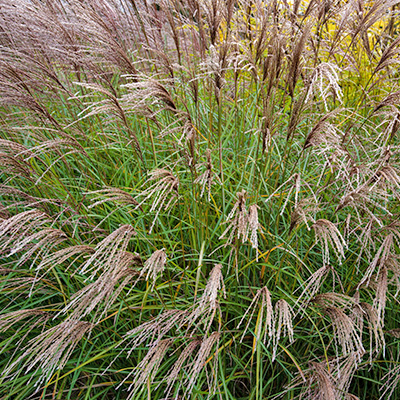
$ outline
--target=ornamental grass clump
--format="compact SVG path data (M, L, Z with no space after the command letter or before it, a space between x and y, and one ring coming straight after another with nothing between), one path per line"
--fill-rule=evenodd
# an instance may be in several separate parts
M86 400L91 399L143 400L386 399L400 397L399 339L400 285L400 104L400 4L398 0L277 1L229 0L0 0L0 398L5 400L46 399Z

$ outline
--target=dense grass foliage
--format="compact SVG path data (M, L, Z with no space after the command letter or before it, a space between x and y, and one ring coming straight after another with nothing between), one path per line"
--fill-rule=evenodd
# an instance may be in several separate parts
M227 399L381 399L399 396L400 366L400 258L399 80L400 26L398 0L303 1L209 0L0 0L0 305L0 399Z

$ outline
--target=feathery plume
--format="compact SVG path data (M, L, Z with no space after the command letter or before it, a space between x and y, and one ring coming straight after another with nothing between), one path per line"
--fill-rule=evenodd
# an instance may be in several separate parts
M341 103L342 95L342 91L339 85L339 73L341 72L340 68L336 65L328 62L322 62L315 68L313 72L307 88L306 103L310 98L312 93L314 93L317 89L325 105L325 109L328 110L327 99L330 91L332 91L336 99L338 99Z
M157 373L161 363L166 353L170 347L174 339L165 339L163 340L158 340L152 345L144 358L124 379L117 387L117 389L128 379L133 376L132 382L128 388L129 393L127 400L134 399L138 388L147 381L151 384L153 381Z
M355 298L349 296L341 293L337 293L327 292L329 293L324 293L314 296L311 302L319 306L326 307L340 307L347 310L352 308L356 301Z
M176 361L173 366L168 373L166 380L167 385L166 392L166 398L172 389L173 385L177 380L182 369L184 364L189 357L192 356L195 350L198 346L202 344L202 341L199 339L195 339L190 341L188 345L184 348ZM180 383L183 385L183 382Z
M201 298L199 300L195 306L188 319L188 326L192 325L202 315L202 321L206 326L206 332L210 327L212 322L215 315L216 311L219 306L217 300L219 291L222 289L224 297L226 297L225 288L222 272L222 264L216 264L212 270L211 270L209 278Z
M290 67L288 70L287 80L288 84L288 89L291 97L294 97L295 88L298 80L301 74L303 66L302 58L302 54L305 48L311 32L311 24L309 21L305 26L303 30L300 34L300 37L294 45L292 54L291 59Z
M15 209L20 206L24 207L28 206L32 208L42 208L44 212L46 209L46 204L58 204L61 202L56 199L43 198L35 197L23 191L8 185L0 185L0 194L3 196L8 196L13 199L12 203L6 208L11 209L9 208Z
M145 263L140 273L139 277L141 277L148 272L144 280L148 281L150 277L152 281L152 289L154 288L157 277L163 273L167 259L167 256L164 250L166 249L162 249L160 250L156 250Z
M294 208L293 212L291 214L291 218L289 231L291 232L298 224L303 223L305 224L308 230L310 230L309 222L315 223L314 215L320 210L320 207L315 203L315 199L312 197L308 197L310 198L301 199L298 203Z
M166 85L170 82L166 81L164 86L159 79L151 78L147 76L142 77L134 76L135 81L121 86L128 89L129 93L124 95L121 100L121 103L124 110L142 114L154 118L155 114L150 111L150 107L154 106L161 103L163 109L167 110L175 114L181 114L178 109L170 92Z
M39 388L41 382L48 379L52 376L56 369L62 370L79 341L83 338L86 333L93 329L94 325L85 321L73 320L67 320L52 328L45 331L35 338L28 342L28 344L24 349L24 353L9 365L3 373L3 376L7 376L22 362L22 367L28 372L36 367L41 369L42 373L34 385Z
M36 308L37 309L28 309L20 310L1 315L0 316L0 332L4 332L11 328L15 324L27 318L29 320L24 324L29 324L35 317L42 316L48 318L48 314L46 312Z
M375 307L370 304L363 302L357 302L354 306L353 313L357 316L358 313L360 319L364 319L368 322L368 326L370 341L370 364L372 361L373 349L377 355L382 349L385 353L385 341L383 331L382 320L379 316L377 311ZM363 328L363 322L358 324L360 332ZM375 338L375 341L372 339ZM375 344L373 347L373 343Z
M95 191L89 192L90 195L95 195L100 200L96 200L96 198L92 199L93 203L88 207L89 209L97 206L109 201L114 202L125 205L131 205L136 207L140 205L130 194L118 188L109 187L107 188Z
M382 188L387 190L390 189L398 200L400 200L400 196L399 192L400 186L400 173L397 169L390 165L384 165L376 174L378 180L375 184L381 183Z
M160 342L172 344L172 339L164 339L164 336L171 333L171 331L175 326L179 331L187 322L188 311L184 310L173 309L164 311L155 318L154 320L143 323L137 327L127 332L124 337L123 342L127 342L121 351L103 372L104 375L121 353L127 350L127 357L130 357L133 351L148 341L152 349L155 350ZM137 372L138 374L135 379L140 381L140 369L136 368L128 375L130 376ZM149 360L154 352L149 352L147 357ZM128 378L127 376L120 385ZM166 347L162 346L161 348L167 349ZM141 365L145 365L144 361ZM133 392L134 394L136 389L135 388ZM139 384L136 385L138 388Z
M260 228L260 225L258 219L258 211L259 207L255 204L254 204L249 207L248 216L248 230L250 233L250 241L252 245L252 248L255 249L256 253L256 261L258 261L258 240L257 233Z
M151 233L158 216L162 209L166 210L177 201L179 184L179 180L169 171L165 169L156 169L150 173L149 181L155 181L152 185L141 193L144 198L137 207L141 206L146 201L153 197L153 200L150 208L150 212L157 210L153 221L149 231ZM170 199L167 201L169 195Z
M358 286L358 288L364 285L368 287L371 278L376 268L378 267L376 278L378 279L380 272L381 268L385 267L386 263L390 260L392 260L391 255L394 254L394 233L389 233L383 241L374 258L368 267L363 277ZM388 265L393 265L392 263Z
M87 89L92 90L105 96L105 99L98 101L92 101L88 102L88 106L85 110L81 111L80 115L85 114L81 119L88 118L94 115L101 114L112 115L123 123L126 130L127 130L129 137L137 155L143 163L143 156L139 141L135 133L131 128L124 110L122 101L117 98L114 88L112 88L112 91L108 90L101 85L95 83L75 82L76 85L82 86ZM89 97L93 97L92 93L73 97L77 99L83 99Z
M220 184L221 182L219 176L213 172L213 169L211 161L211 150L207 148L206 152L206 156L207 160L205 164L206 165L206 169L204 173L200 175L195 179L194 183L201 185L201 190L200 197L202 197L205 191L206 186L207 187L208 199L209 202L211 198L211 187L215 182L215 178ZM199 164L198 167L202 165L203 164Z
M207 283L202 296L199 302L199 308L203 309L209 309L216 310L217 306L217 299L219 290L223 290L224 297L226 297L225 288L222 272L222 264L216 264L210 273L209 279Z
M334 383L334 379L331 375L326 368L326 364L320 363L311 362L311 371L310 378L308 383L311 388L316 382L316 386L311 397L306 396L306 399L337 400L338 398L338 394Z
M299 372L299 376L293 380L290 389L302 385L302 392L299 398L307 400L360 400L348 392L351 382L358 365L357 361L361 355L354 354L350 354L344 357L336 357L327 359L320 362L310 362L310 367Z
M333 280L335 280L336 273L333 268L333 267L329 265L325 265L313 273L306 281L306 285L296 302L296 305L299 306L298 313L303 314L305 310L308 306L311 301L317 301L315 295L319 291L329 272L332 272ZM303 300L306 295L307 299ZM319 295L323 297L324 299L324 295Z
M63 264L68 259L77 255L75 259L85 254L92 254L96 251L94 248L88 245L74 245L76 246L71 246L64 248L44 257L42 261L37 268L39 270L43 269L47 269L48 271L56 266ZM72 263L66 268L66 272L72 264Z
M291 343L294 341L294 334L292 320L294 316L293 311L289 304L285 300L281 299L275 304L275 310L274 321L275 331L273 337L273 347L272 362L276 359L278 344L281 336L288 336Z
M139 346L148 341L152 343L163 339L165 335L171 331L174 326L180 328L187 322L188 311L186 310L171 309L164 311L153 320L143 323L137 327L127 332L125 335L124 341L129 341L125 348L129 348L128 352L128 356Z
M320 241L322 244L322 249L323 261L324 265L328 265L330 260L329 255L329 245L330 243L338 259L339 263L341 263L341 259L345 257L344 250L347 249L347 244L343 237L340 233L335 224L325 219L318 219L312 226L315 232L317 244Z
M105 238L96 246L95 251L82 267L79 273L83 274L87 272L91 272L90 280L94 277L101 268L104 271L111 269L120 262L120 258L124 256L130 240L136 233L131 225L123 225Z
M361 332L359 332L356 326L350 317L347 315L340 309L336 307L329 307L325 309L325 313L331 318L332 324L334 328L334 336L336 348L336 352L338 355L338 344L341 348L344 356L353 353L359 355L359 360L361 359L361 355L365 353L361 338Z
M70 300L66 306L54 318L58 317L61 313L65 313L72 311L68 319L80 320L90 313L97 307L97 311L93 314L93 319L97 319L96 323L99 322L110 308L124 288L128 286L137 276L139 272L133 269L131 266L142 262L137 254L133 254L128 252L123 252L123 254L117 254L115 259L119 261L113 265L113 268L105 271L93 282L85 286L80 290L72 295ZM115 289L118 284L119 282L119 287Z
M337 111L326 114L315 126L314 126L306 138L304 145L304 149L311 147L320 147L319 154L323 154L329 152L343 153L341 146L342 137L335 127L335 126L328 122L328 119L333 115L337 113Z
M237 200L229 214L225 222L228 226L222 234L219 239L223 239L230 232L226 242L225 246L232 243L234 239L240 240L241 239L244 244L249 238L250 233L250 241L252 246L256 251L256 257L258 261L258 243L257 232L260 228L260 225L258 221L258 206L255 204L249 207L248 212L246 206L246 200L247 194L245 190L242 191L237 193Z
M387 374L382 377L381 382L381 392L380 390L381 395L379 399L380 400L389 400L392 396L400 381L400 366L396 364L396 366L391 368L391 369Z
M18 155L24 156L24 159L28 161L32 158L37 157L41 155L46 154L52 151L59 153L62 148L72 148L73 150L65 154L71 154L78 153L88 156L84 149L74 137L69 136L66 138L60 138L46 141L42 141L40 144L25 150L21 151ZM61 155L60 159L66 155Z
M42 254L50 250L55 246L63 242L68 238L66 234L62 231L58 229L46 228L41 230L30 235L15 241L10 249L9 257L10 256L17 253L23 250L26 250L24 254L20 256L18 262L18 266L24 263L37 251L36 259Z
M386 302L386 298L388 289L388 273L387 269L384 265L379 271L378 275L376 279L376 295L374 301L374 308L376 308L379 321L381 321L383 327L384 325L384 318Z
M16 239L22 239L26 237L27 233L31 233L33 229L41 227L44 224L50 221L48 217L44 212L35 209L22 212L0 222L0 249L3 250L7 249Z
M215 393L216 377L216 370L215 370L218 353L218 345L220 334L217 330L216 332L211 333L209 337L204 338L202 342L196 358L191 369L190 376L185 393L185 394L190 395L192 391L198 377L203 368L206 366L206 362L209 357L214 346L217 342L217 349L214 355L214 363L213 382L209 383L209 387L208 389L210 393Z
M378 213L371 210L369 206L372 206L373 208L381 210L388 215L392 215L390 211L384 205L388 203L387 199L388 195L387 191L379 190L378 186L371 188L366 183L347 193L340 199L339 204L336 211L338 211L345 207L350 206L352 207L359 213L361 210L369 215L378 225L382 227L383 225Z
M230 223L219 239L223 239L228 232L231 231L227 241L226 245L232 242L234 238L240 239L241 236L243 244L248 238L248 231L247 227L248 223L247 217L246 202L246 197L247 195L245 190L241 190L243 191L236 193L237 199L231 211L227 217L226 223Z
M263 339L264 344L265 344L267 333L270 339L273 337L274 331L274 319L273 308L271 299L271 295L266 286L258 290L252 301L250 305L241 319L236 329L238 329L244 320L247 314L252 310L247 324L243 331L242 335L241 340L242 341L248 329L250 323L255 312L257 303L261 304L260 305L259 318L258 318L255 330L254 329L256 344L260 340L262 335L264 336Z

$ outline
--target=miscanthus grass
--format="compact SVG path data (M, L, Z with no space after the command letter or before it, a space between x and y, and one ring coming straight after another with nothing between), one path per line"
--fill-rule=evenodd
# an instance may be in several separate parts
M301 1L211 0L0 0L0 399L13 399L226 399L394 399L400 397L400 252L400 108L400 8L398 0Z

